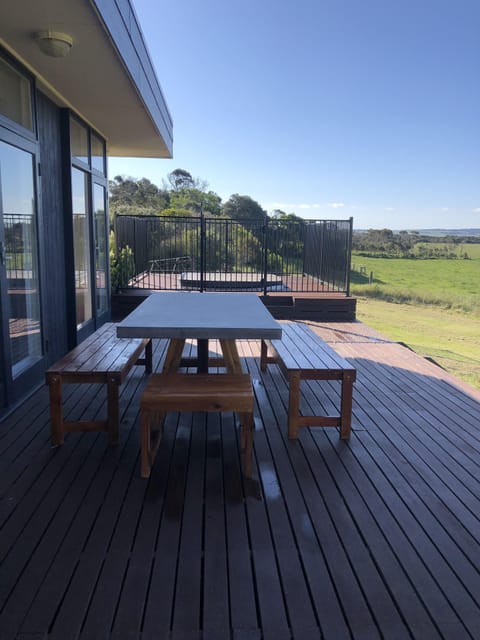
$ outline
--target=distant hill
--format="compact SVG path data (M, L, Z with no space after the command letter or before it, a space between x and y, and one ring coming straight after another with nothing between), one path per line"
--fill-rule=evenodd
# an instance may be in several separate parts
M435 237L455 236L476 237L480 238L480 228L451 229L432 228L430 229L411 229L407 231L410 233L418 233L419 235ZM354 229L355 232L360 233L367 233L368 229ZM400 233L397 229L392 232L396 234Z
M465 229L422 229L416 230L419 234L424 235L437 237L450 236L459 236L480 237L480 228L467 228Z

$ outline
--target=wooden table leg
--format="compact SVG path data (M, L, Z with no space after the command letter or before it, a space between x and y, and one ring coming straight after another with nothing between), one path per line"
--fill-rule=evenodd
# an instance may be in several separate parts
M197 339L197 357L198 361L197 372L200 373L208 373L209 349L209 343L208 339Z
M221 339L220 342L221 347L226 366L229 373L239 374L243 372L240 359L237 348L236 341L234 340L229 340Z
M267 344L265 340L261 340L261 351L260 364L260 368L262 372L265 372L267 368L267 363L268 351Z
M168 347L163 368L163 373L174 373L178 371L185 343L185 339L171 339Z
M147 344L145 348L145 373L149 375L150 374L152 373L153 366L152 361L153 349L152 344L152 340L150 339Z

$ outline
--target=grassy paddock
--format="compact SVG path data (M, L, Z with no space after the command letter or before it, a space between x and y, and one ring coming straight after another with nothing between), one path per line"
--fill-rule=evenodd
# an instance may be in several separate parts
M369 258L353 255L351 260L356 269L352 273L352 295L373 298L390 302L433 305L446 309L463 311L480 317L480 245L461 245L468 248L469 255L476 256L468 260L452 260L444 259L428 260Z
M451 260L443 259L431 260L366 258L353 255L352 262L357 268L352 273L352 294L358 297L357 318L394 340L405 343L418 353L433 359L451 373L480 388L480 244L459 246L458 251L467 251L471 260ZM374 278L370 284L370 273Z
M480 318L467 314L443 310L430 306L413 306L409 304L395 304L367 298L359 298L357 302L357 318L392 339L406 344L419 354L431 358L446 370L480 389Z

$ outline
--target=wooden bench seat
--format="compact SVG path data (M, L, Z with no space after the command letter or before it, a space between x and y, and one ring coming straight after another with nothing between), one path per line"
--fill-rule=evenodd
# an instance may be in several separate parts
M111 445L118 442L119 422L119 387L124 381L133 365L144 365L146 373L152 373L152 344L150 339L133 339L117 338L115 323L106 323L99 329L48 369L46 373L46 382L49 387L50 398L51 440L53 445L63 445L65 432L80 431L107 431ZM64 421L62 407L62 385L67 383L99 383L107 385L107 419L90 421ZM145 355L141 358L143 351Z
M160 442L164 415L169 412L219 412L232 411L240 413L242 449L244 453L244 474L251 478L252 469L253 430L254 426L253 417L254 396L250 376L246 374L196 374L162 373L151 376L142 395L140 406L141 410L141 476L148 479ZM155 423L157 428L153 429Z
M265 372L267 364L274 363L279 365L289 384L288 431L288 437L295 440L298 436L299 426L340 426L340 438L346 439L350 438L353 384L356 378L356 369L340 356L307 326L300 323L282 323L282 340L262 341L261 350L261 370ZM339 416L309 416L300 414L300 384L301 380L341 380L341 398Z

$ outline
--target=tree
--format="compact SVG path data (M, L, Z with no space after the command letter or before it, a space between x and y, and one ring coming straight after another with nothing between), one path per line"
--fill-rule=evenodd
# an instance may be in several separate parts
M216 215L220 215L222 202L220 196L211 190L207 191L208 182L197 178L194 179L188 171L179 168L168 174L167 179L164 183L170 194L170 205L168 213L175 215L175 211L181 211L183 216L187 210L193 215L199 215L201 211L208 214Z
M186 188L193 188L196 186L194 180L192 176L188 171L178 168L168 174L167 179L169 185L172 191L178 192Z
M138 208L138 213L157 212L169 206L170 197L168 191L161 189L146 178L137 179L130 177L117 176L109 183L110 193L110 209L113 213L122 211L126 207Z
M301 223L304 222L304 219L297 215L292 213L288 214L281 210L277 209L273 211L272 216L274 219L288 221L297 222Z
M201 211L217 216L221 214L221 197L212 191L204 192L196 188L185 188L180 191L171 192L171 207L175 209L185 209L190 210L194 215L199 215Z
M222 201L220 196L211 190L207 192L202 192L202 208L204 213L209 213L216 216L220 216L222 212Z
M223 214L233 219L241 221L252 220L263 221L266 215L260 204L248 196L242 196L238 194L233 194L224 204L222 208Z

